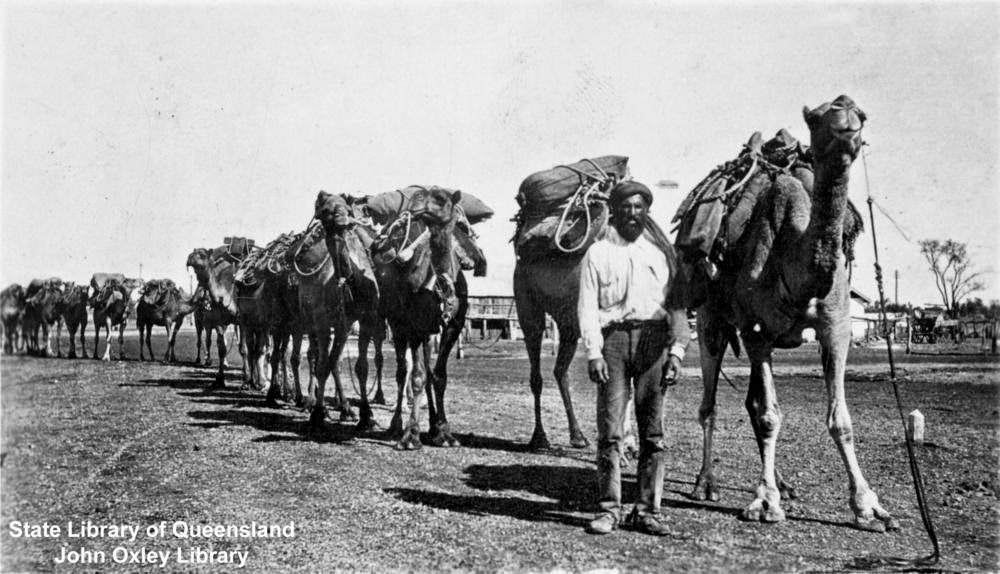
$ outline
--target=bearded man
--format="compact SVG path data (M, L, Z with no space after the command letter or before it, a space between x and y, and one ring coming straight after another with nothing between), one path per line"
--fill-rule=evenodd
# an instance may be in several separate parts
M676 382L690 335L682 298L676 295L678 274L676 254L663 233L648 215L653 196L645 185L631 180L617 184L610 192L609 201L612 219L605 235L588 249L582 263L578 309L581 332L587 353L589 377L599 385L597 402L599 511L586 530L594 534L608 534L621 524L621 481L620 462L627 406L633 386L640 447L638 463L638 496L628 522L638 530L656 535L666 535L670 532L660 513L664 473L665 446L663 440L662 412L665 387Z

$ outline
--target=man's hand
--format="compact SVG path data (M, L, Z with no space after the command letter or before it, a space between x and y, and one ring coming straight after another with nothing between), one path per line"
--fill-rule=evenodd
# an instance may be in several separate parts
M596 383L607 383L609 379L607 365L603 358L596 358L590 360L588 363L588 371L591 380Z
M667 364L664 365L662 373L661 385L661 389L677 384L681 374L681 359L676 356L671 354L669 356Z

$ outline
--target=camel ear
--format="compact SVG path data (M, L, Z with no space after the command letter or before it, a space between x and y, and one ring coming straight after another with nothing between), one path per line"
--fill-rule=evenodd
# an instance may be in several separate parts
M452 193L451 198L453 205L457 205L461 202L462 194L461 190L456 190Z

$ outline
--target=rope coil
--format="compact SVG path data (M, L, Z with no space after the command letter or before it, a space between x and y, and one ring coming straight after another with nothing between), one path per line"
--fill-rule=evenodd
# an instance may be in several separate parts
M292 259L293 269L301 276L306 277L310 277L317 274L325 265L330 258L330 254L328 250L324 259L313 269L307 272L302 270L298 264L298 257L301 253L302 249L305 244L305 239L311 235L315 231L317 223L315 217L310 220L302 239L297 247Z

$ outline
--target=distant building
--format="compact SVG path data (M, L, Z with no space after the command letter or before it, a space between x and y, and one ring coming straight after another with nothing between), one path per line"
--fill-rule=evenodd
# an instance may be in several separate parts
M481 278L469 277L469 308L466 319L467 336L472 339L518 339L522 337L514 300L512 282L495 278Z

